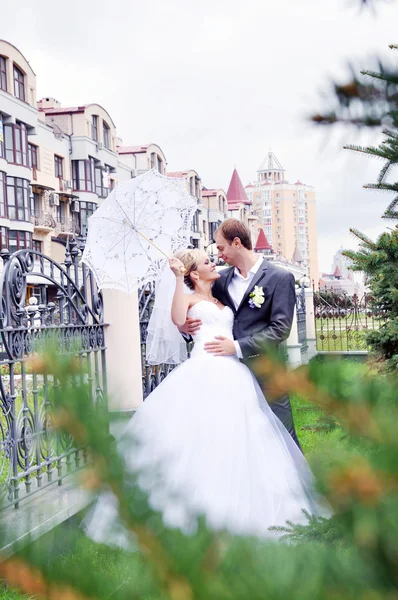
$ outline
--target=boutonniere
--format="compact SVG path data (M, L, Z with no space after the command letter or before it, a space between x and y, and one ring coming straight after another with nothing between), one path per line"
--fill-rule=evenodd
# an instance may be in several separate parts
M261 286L255 286L253 291L249 294L249 306L252 308L261 308L261 307L264 302L264 294L263 287Z

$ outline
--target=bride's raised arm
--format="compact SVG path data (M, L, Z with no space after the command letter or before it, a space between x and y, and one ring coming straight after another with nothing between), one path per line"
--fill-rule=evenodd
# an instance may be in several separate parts
M176 278L176 286L173 298L171 312L171 317L173 322L178 328L185 324L190 302L189 295L185 294L184 289L184 276L185 268L182 262L178 259L172 256L169 260L169 265Z

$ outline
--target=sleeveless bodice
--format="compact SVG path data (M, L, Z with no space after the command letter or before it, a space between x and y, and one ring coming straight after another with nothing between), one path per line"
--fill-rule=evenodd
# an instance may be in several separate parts
M232 310L227 306L220 310L215 303L204 300L197 303L189 310L188 314L189 318L200 319L202 324L198 332L193 336L194 342L194 348L190 355L193 357L204 352L204 343L214 340L215 336L223 336L233 340L233 327L234 315Z

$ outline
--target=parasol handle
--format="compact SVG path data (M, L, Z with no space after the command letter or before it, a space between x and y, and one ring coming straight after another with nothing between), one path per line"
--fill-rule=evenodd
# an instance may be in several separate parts
M149 243L154 247L162 254L168 259L170 258L164 251L151 240L141 232L137 229L134 230ZM186 269L183 267L180 268L181 273L185 273Z

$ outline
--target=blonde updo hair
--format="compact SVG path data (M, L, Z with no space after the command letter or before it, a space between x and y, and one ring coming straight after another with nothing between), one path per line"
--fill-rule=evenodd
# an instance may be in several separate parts
M184 282L190 290L194 290L194 285L192 281L190 276L191 272L196 270L200 259L202 254L201 250L195 248L193 249L188 249L179 251L173 256L182 262L186 270L184 277Z

